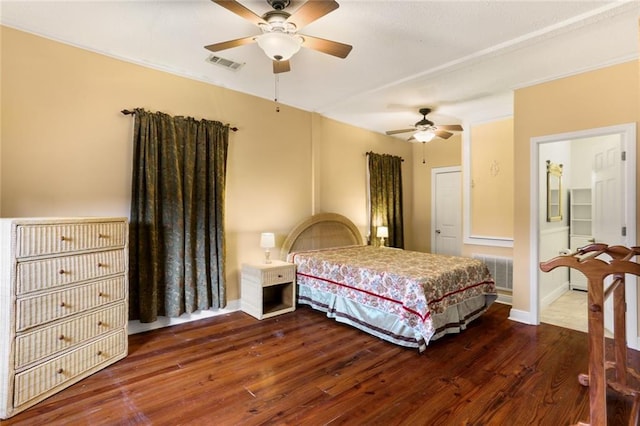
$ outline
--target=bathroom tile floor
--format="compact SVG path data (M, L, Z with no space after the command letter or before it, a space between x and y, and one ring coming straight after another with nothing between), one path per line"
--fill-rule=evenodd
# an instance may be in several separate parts
M547 307L541 310L540 317L541 322L584 332L588 332L587 309L587 291L571 290L565 293Z

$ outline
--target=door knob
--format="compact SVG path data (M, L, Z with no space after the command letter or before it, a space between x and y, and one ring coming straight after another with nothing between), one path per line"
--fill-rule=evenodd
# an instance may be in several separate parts
M437 229L435 230L436 234L440 234L441 232L441 230Z

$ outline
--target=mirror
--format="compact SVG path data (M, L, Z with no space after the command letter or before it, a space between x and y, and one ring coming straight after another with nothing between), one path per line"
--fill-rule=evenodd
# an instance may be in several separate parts
M561 183L562 179L562 164L553 163L549 160L546 161L547 167L547 222L561 221L562 219L561 191L562 187Z

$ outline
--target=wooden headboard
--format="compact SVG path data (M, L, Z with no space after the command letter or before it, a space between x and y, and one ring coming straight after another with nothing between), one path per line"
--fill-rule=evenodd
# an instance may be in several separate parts
M312 216L298 224L288 235L282 246L280 259L285 260L290 252L354 245L363 245L362 235L356 226L347 217L334 213L321 213Z

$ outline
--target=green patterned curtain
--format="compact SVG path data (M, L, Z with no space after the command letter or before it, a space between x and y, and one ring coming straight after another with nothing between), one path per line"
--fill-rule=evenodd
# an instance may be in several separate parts
M387 226L389 235L385 245L398 248L404 248L403 227L403 215L402 176L401 169L402 161L401 157L384 154L368 153L369 182L370 198L370 226L371 244L376 246L380 243L376 235L377 226Z
M172 117L163 113L153 113L135 109L134 148L129 253L130 319L138 319L142 322L154 322L158 315L174 317L197 310L224 307L226 303L225 284L225 269L224 209L226 165L229 127L216 121L198 120L188 117Z

